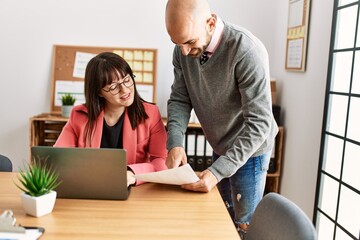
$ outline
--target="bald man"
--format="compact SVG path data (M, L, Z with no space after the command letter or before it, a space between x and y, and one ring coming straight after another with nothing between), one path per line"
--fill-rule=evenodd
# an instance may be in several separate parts
M207 192L217 185L223 199L241 235L245 233L253 213L263 195L270 154L278 128L272 112L269 71L268 54L262 43L252 34L247 30L224 21L215 14L211 13L209 5L206 0L169 0L166 7L166 27L172 42L176 45L173 54L174 80L170 97L168 101L168 155L166 163L170 169L187 163L187 158L182 144L189 120L191 110L194 109L203 129L205 135L213 150L213 164L206 170L200 173L200 181L193 184L183 185L183 188L194 191Z

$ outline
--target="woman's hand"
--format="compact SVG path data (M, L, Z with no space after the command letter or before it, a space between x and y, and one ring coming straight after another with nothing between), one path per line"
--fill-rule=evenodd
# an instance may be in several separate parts
M129 187L130 185L134 185L136 184L136 180L134 176L134 173L133 172L128 170L127 173L127 186Z

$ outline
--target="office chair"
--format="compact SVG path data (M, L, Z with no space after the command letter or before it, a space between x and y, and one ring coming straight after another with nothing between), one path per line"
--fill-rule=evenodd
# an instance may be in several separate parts
M12 164L11 160L7 157L2 155L0 155L0 172L12 172Z
M317 235L315 229L312 223L305 213L296 205L286 198L276 193L267 193L260 202L255 210L246 235L246 240L317 240Z

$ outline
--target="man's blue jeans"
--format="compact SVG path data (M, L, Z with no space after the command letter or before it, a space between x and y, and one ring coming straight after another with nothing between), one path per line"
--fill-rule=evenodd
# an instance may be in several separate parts
M259 156L252 157L233 175L229 178L225 178L217 184L218 189L227 208L237 228L241 224L249 224L256 207L262 198L263 196L265 185L267 172L270 160L270 153L266 153ZM213 152L213 161L216 161L220 156Z

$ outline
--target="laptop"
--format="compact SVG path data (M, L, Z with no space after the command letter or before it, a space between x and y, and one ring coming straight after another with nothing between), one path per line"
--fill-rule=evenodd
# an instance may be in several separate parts
M59 179L63 182L55 189L58 198L85 199L112 200L127 200L130 188L127 187L127 170L126 151L123 149L85 148L66 148L43 146L36 146L31 148L32 159L34 158L46 163L46 165L55 169L59 174Z

